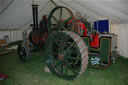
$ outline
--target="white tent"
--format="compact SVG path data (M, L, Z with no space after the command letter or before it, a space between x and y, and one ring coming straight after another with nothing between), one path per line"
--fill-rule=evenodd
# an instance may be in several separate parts
M74 13L79 12L81 13L81 15L85 16L92 20L96 20L109 19L110 23L110 32L118 35L118 51L119 51L121 55L125 56L125 58L128 58L128 44L127 46L128 41L127 36L128 38L128 33L127 35L128 29L128 0L52 0L58 5L60 5L65 6L71 9ZM31 8L32 0L0 0L0 30L2 30L4 31L0 31L0 38L4 36L5 35L9 35L11 41L14 41L22 39L21 33L23 29L29 29L32 22L32 12ZM55 7L53 3L49 0L33 0L35 3L39 5L39 11L38 9L39 17L39 21L41 20L43 15L45 14L48 15L52 8ZM8 31L5 31L6 30Z

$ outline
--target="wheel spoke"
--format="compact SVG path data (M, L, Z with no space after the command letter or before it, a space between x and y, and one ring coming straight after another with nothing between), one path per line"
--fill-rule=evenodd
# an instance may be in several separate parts
M68 59L78 60L82 60L81 59L80 57L73 57L69 56L71 57L65 57Z
M60 53L54 52L52 53L54 54L58 54Z
M70 17L64 21L63 24L67 23L71 18L72 20L72 17Z
M26 53L24 48L23 51L23 60L26 60Z
M59 47L61 47L61 44L57 41L60 41L55 39L55 44Z
M70 38L71 40L71 38L67 36L63 36L63 38L61 38L61 41L65 42L66 44Z
M54 53L55 52L59 52L59 48L58 45L54 45L53 48Z
M60 38L61 42L63 42L63 41L65 37L66 36L61 36L61 40Z
M72 64L73 68L77 70L78 71L80 70L77 68L80 68L75 65L76 64Z
M52 16L54 20L58 23L60 21L54 16Z
M61 62L61 71L63 74L63 62Z
M58 60L55 61L56 65L55 66L57 67L61 65L62 61Z
M61 52L63 52L64 48L64 45L62 40L56 40L55 38L55 42L58 47L59 47Z
M63 61L57 60L57 64L56 62L55 68L56 68L61 72L63 73L64 68L63 67Z
M72 67L70 68L75 75L77 74L75 70L76 69L73 69Z
M60 8L60 15L59 19L60 23L62 19L62 14L63 10L62 9L64 8Z
M58 29L58 24L51 29L52 31L56 30L57 27Z
M61 22L60 25L63 30L67 30L63 25Z
M69 68L65 67L64 72L66 75L68 73L68 69Z
M67 53L69 49L73 47L76 43L74 42L65 50Z
M75 69L73 69L73 67L71 65L67 64L69 66L67 66L76 76L77 72L76 73Z

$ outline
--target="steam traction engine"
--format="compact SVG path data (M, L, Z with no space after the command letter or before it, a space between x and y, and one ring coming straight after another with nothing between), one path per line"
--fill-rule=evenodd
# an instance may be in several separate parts
M65 79L71 80L76 78L82 74L85 70L87 68L87 64L90 67L92 67L104 69L109 67L110 63L110 59L112 51L116 51L116 47L112 44L114 40L113 37L115 35L109 34L101 34L97 32L91 31L90 30L90 29L94 30L90 27L92 26L84 19L78 19L76 20L74 15L71 10L66 7L61 6L57 6L51 11L48 17L47 25L48 27L48 32L42 32L41 31L40 29L33 29L29 36L29 41L33 43L35 46L40 43L42 43L40 45L45 43L44 54L45 52L46 61L47 65L51 72ZM18 50L20 58L22 58L22 60L27 59L28 47L24 45L20 47L19 45L19 50ZM44 34L44 35L40 36L37 34L41 34L39 33ZM21 48L24 48L24 50L21 50ZM37 28L39 27L35 27L33 28ZM51 35L48 36L48 33L49 34ZM46 37L45 34L45 33L46 33ZM20 53L21 51L21 55Z

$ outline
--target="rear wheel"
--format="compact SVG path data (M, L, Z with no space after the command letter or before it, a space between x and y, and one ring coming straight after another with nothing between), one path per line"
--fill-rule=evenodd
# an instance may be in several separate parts
M62 31L64 32L55 32L50 35L46 42L45 48L45 52L46 60L48 66L51 72L65 79L72 80L81 75L85 70L87 66L88 62L88 55L87 46L86 46L84 41L82 40L80 36L72 32L66 31Z

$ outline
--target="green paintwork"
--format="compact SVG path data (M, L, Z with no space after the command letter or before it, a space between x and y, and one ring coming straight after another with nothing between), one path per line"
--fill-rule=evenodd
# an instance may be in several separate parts
M62 9L64 8L60 8L60 17L59 19L61 22L62 18L62 14L63 10Z
M66 26L65 28L66 23L70 20L72 19L72 21L75 19L72 18L72 14L70 14L69 10L66 9L68 8L61 6L57 6L59 7L55 7L50 13L48 17L48 30L49 32L56 31L69 30L69 31L72 30L72 25L70 26ZM65 9L67 10L67 13L68 11L70 15L68 17L64 22L62 22L63 18L62 20L63 14L63 9ZM55 17L54 15L56 11L60 10L58 11L60 11L59 14L59 16ZM52 20L52 19L55 21L53 25ZM73 21L72 23L74 23ZM56 26L53 26L54 25Z
M89 66L92 66L90 62L92 61L90 61L91 57L97 57L101 59L100 64L96 65L92 65L97 67L106 68L109 64L109 59L111 50L110 52L111 45L110 47L111 43L111 38L109 37L107 38L103 37L99 40L101 40L101 44L100 42L101 45L100 48L91 48L89 38L87 37L83 37L83 39L86 43L86 44L88 47L88 51L98 52L100 55L98 56L96 56L89 54ZM103 61L104 62L108 63L106 65L102 65Z

